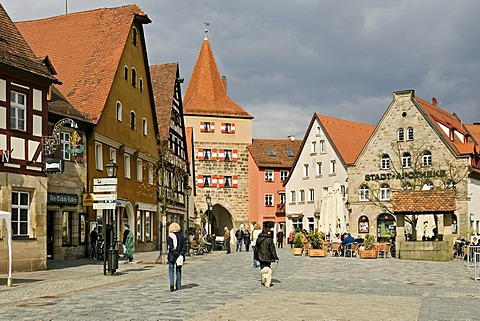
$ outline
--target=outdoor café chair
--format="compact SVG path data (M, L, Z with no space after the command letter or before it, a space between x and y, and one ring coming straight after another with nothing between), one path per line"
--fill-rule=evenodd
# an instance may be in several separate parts
M341 243L332 243L331 246L331 257L336 256L340 257L340 249Z
M349 252L351 257L355 256L356 258L356 253L358 249L358 244L357 242L353 242L345 245L345 256L349 256L347 255Z
M378 251L378 256L382 256L384 258L388 258L390 254L391 244L389 243L382 243L379 250Z

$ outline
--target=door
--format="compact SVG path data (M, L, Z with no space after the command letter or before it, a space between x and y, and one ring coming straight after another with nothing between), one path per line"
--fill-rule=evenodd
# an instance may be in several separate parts
M47 211L47 259L49 260L53 260L54 246L54 219L55 211Z

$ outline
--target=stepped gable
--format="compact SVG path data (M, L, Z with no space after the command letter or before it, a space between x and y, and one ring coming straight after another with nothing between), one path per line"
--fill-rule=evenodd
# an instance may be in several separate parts
M253 117L229 97L218 70L212 50L208 39L204 39L203 43L194 68L183 100L184 104L184 115L211 115L253 119Z
M253 139L252 144L247 147L254 161L259 168L264 167L289 168L293 165L295 158L299 151L302 143L301 141L286 139ZM288 157L286 150L291 150L293 154L293 157ZM276 156L270 156L268 152L270 149Z
M158 123L160 138L162 140L168 140L171 120L172 102L174 97L178 66L178 62L166 63L168 64L154 65L150 66L150 73L152 84L153 94L155 103L156 115Z
M345 164L353 164L357 158L373 132L375 130L375 126L373 125L350 121L318 114L317 113L317 118L324 128L325 129L325 133L330 139Z
M59 89L75 108L96 124L101 116L109 93L126 43L134 20L144 24L152 22L147 16L136 4L113 8L104 8L88 11L74 13L31 21L17 22L16 25L32 48L36 55L49 57L63 83Z
M44 63L43 64L43 59L38 59L34 52L15 25L1 4L0 5L0 64L16 68L51 80L55 83L62 83L56 79Z

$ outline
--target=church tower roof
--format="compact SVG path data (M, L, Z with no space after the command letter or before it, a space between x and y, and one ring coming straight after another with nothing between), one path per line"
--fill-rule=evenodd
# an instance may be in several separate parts
M183 100L184 104L184 115L208 115L228 117L253 119L253 117L227 95L227 90L218 70L209 40L205 37L194 68Z

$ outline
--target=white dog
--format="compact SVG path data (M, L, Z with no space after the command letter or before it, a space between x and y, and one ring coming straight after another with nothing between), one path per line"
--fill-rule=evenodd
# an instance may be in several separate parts
M270 287L272 278L272 269L269 267L265 267L261 270L262 280L262 285L264 285L266 287Z

